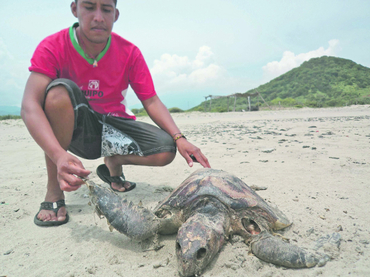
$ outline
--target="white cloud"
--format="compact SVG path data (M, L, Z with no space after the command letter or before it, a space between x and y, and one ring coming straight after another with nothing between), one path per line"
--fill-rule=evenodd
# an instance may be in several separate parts
M163 54L159 60L155 60L153 66L150 70L157 88L158 92L164 92L178 90L180 87L182 90L194 88L204 88L215 87L225 81L226 75L226 70L221 66L216 64L214 60L214 55L210 47L206 46L200 47L194 60L192 60L186 56L182 56L166 54Z
M1 86L0 91L1 105L3 106L7 105L16 106L20 106L23 92L24 88L28 75L27 66L28 62L17 60L8 49L5 42L0 36L0 84Z
M269 81L292 69L301 65L304 61L308 61L312 58L324 56L334 56L337 48L339 44L339 40L334 39L329 41L329 45L327 49L324 49L324 47L321 47L315 50L306 53L302 53L297 55L290 51L285 51L281 60L279 61L274 61L269 63L263 67L264 75L264 80Z
M10 52L8 50L6 45L1 37L0 38L0 64L3 65L3 62L7 60L12 60L14 59Z

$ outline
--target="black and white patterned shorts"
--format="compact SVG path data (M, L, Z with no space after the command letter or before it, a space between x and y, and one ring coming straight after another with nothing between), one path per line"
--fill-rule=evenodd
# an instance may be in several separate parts
M59 85L63 85L69 93L74 110L75 119L74 130L71 143L68 150L80 157L87 159L96 159L102 157L117 155L127 155L132 154L140 156L148 156L154 154L165 152L176 152L176 145L170 135L163 130L155 126L146 123L124 118L103 115L94 111L79 88L73 81L66 79L55 79L47 86L45 97L50 89Z

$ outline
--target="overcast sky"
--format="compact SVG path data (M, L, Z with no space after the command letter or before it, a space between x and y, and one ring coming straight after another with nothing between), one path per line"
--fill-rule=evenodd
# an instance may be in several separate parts
M350 59L359 64L370 67L370 22L369 18L370 0L293 0L289 1L277 0L155 0L117 0L120 17L112 30L137 45L141 50L151 71L158 95L168 108L175 107L187 109L201 103L207 95L226 95L238 92L244 92L268 81L312 58L327 55ZM0 37L0 106L9 105L20 106L24 86L29 75L28 68L30 59L38 43L47 36L72 25L76 20L70 12L70 0L0 0L0 16L1 20ZM139 102L131 89L127 100L131 108L138 107Z

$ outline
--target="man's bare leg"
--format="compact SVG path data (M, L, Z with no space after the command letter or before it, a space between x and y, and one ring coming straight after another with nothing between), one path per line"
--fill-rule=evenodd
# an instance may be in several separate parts
M71 141L73 132L74 122L74 112L68 92L64 86L56 86L49 91L45 101L45 113L49 121L55 135L61 146L65 149L67 149ZM57 168L56 166L47 155L45 155L46 165L48 175L47 190L45 201L51 202L55 202L61 199L65 199L64 193L60 188L57 178ZM41 210L38 215L38 219L45 221L65 221L67 212L65 207L61 207L59 210L57 216L53 211L47 210Z
M123 155L125 156L118 155L104 158L104 161L110 172L110 176L120 176L122 173L122 165L135 165L158 166L163 166L168 164L172 162L176 154L171 152L165 152L163 153L159 153L144 157L133 155ZM130 182L126 182L122 185L123 184L111 183L112 188L123 192L130 186Z

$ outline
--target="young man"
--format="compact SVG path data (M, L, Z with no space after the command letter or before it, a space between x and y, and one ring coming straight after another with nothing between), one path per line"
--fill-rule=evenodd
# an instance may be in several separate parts
M71 5L71 11L79 21L71 27L48 37L39 44L31 60L30 75L27 82L22 103L22 117L31 135L44 151L48 176L47 190L45 199L35 217L35 224L42 226L52 226L66 223L69 220L64 201L64 191L76 191L84 182L76 176L85 177L91 174L74 155L69 154L67 150L83 158L90 159L104 157L104 164L98 167L97 172L100 178L109 184L113 190L124 192L133 189L136 185L125 180L122 171L122 165L137 165L162 166L171 162L175 158L176 148L191 167L195 158L203 167L210 167L207 159L197 147L188 142L177 127L168 111L156 94L148 68L141 53L137 47L112 32L113 25L120 15L116 6L116 0L75 0ZM161 128L135 121L135 116L127 109L125 97L129 85L133 88L150 117Z

